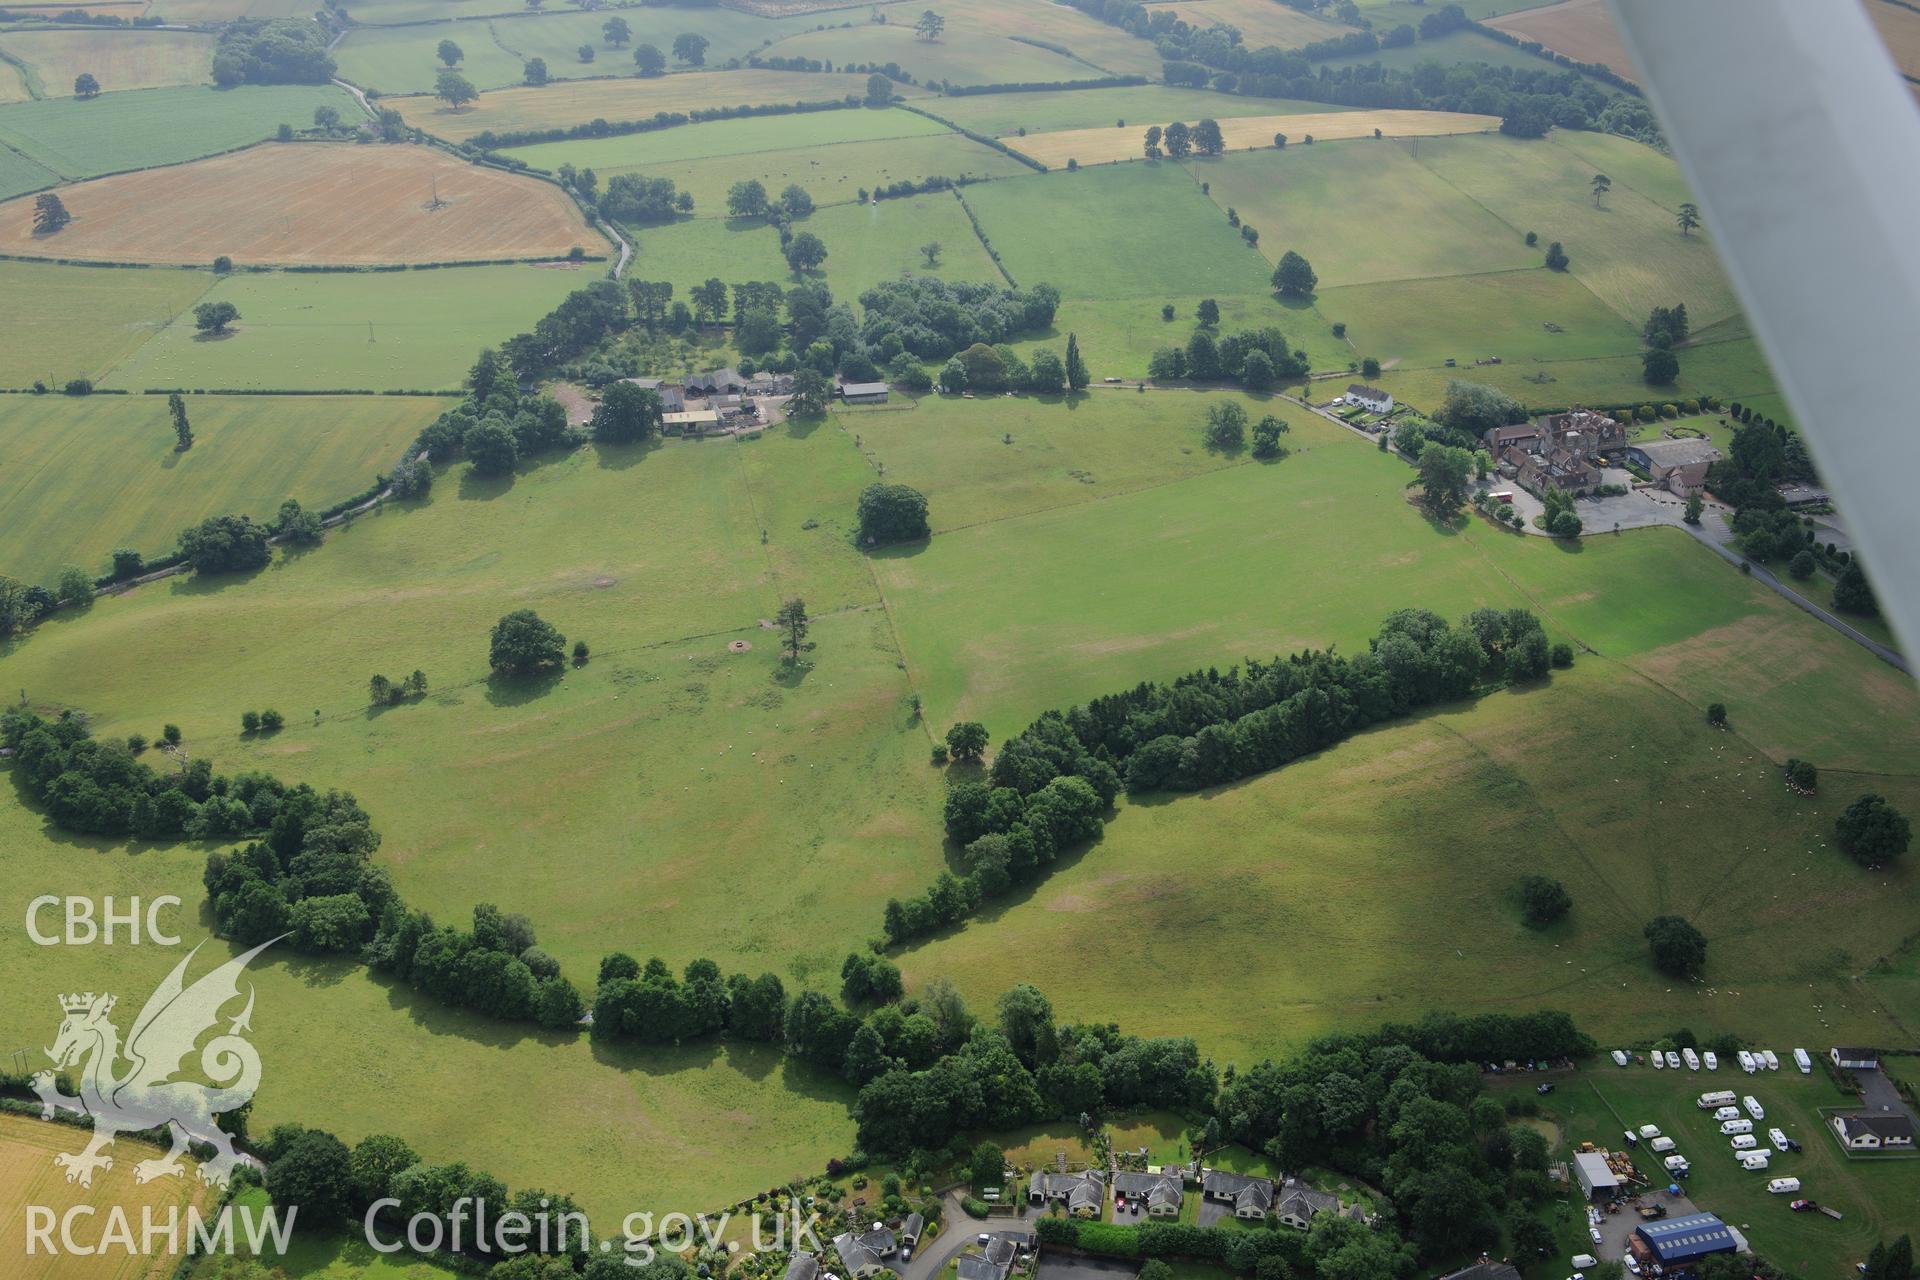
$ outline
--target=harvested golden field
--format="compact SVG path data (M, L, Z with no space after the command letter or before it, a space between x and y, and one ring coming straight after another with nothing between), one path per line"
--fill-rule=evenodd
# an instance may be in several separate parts
M1290 144L1301 144L1310 135L1316 142L1373 137L1376 128L1385 136L1401 138L1488 132L1498 128L1499 120L1491 116L1411 110L1376 110L1230 118L1219 120L1228 152L1273 147L1275 134L1285 134ZM1142 158L1146 123L1123 128L1103 127L1048 132L1005 139L1010 146L1050 166L1064 166L1070 158L1083 166Z
M1891 56L1903 74L1910 78L1920 78L1920 14L1911 9L1889 3L1885 0L1865 0L1866 8Z
M395 96L381 103L401 111L408 124L442 138L461 143L486 130L501 133L564 128L598 119L620 122L650 118L660 112L682 112L720 107L831 101L865 94L866 75L822 74L749 69L734 71L694 72L651 78L561 81L538 87L488 91L468 107L455 112L429 95ZM898 96L923 96L923 92L910 86L895 86Z
M183 1214L191 1202L208 1212L213 1198L192 1171L193 1161L183 1161L183 1176L158 1178L143 1185L135 1182L134 1167L139 1161L161 1155L160 1150L122 1137L112 1150L114 1167L96 1174L91 1190L68 1183L53 1156L81 1150L90 1131L9 1113L0 1115L0 1254L8 1280L147 1280L170 1275L179 1260L157 1247L154 1256L129 1256L117 1247L101 1256L50 1255L42 1248L27 1255L27 1206L43 1206L58 1216L74 1205L92 1205L97 1211L94 1217L75 1219L75 1244L98 1243L107 1225L107 1213L116 1205L125 1213L139 1242L142 1206L152 1206L157 1220L165 1223L169 1205ZM51 998L45 1007L58 1014Z
M1270 45L1282 48L1297 48L1317 41L1338 37L1351 31L1349 27L1315 17L1270 0L1178 0L1174 3L1147 5L1150 14L1170 10L1181 20L1198 29L1220 24L1233 26L1242 32L1245 46L1254 49Z
M1637 74L1608 12L1606 0L1562 0L1558 3L1486 19L1486 24L1524 40L1537 41L1547 49L1582 62L1604 65L1626 79L1637 80Z
M61 195L74 221L52 237L32 234L29 197L0 204L0 252L48 257L165 263L201 263L222 252L239 264L373 264L563 256L576 245L600 253L606 242L586 225L573 201L551 183L460 162L442 151L424 146L265 145L192 163L108 177L64 188Z
M16 31L0 35L0 51L24 64L42 96L50 98L73 97L75 77L83 73L93 74L104 92L210 83L214 36L206 32L110 29L65 29Z

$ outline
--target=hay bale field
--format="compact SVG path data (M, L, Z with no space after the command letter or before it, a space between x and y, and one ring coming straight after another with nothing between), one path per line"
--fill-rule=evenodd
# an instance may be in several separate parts
M1524 40L1537 41L1547 49L1581 62L1603 65L1624 78L1637 80L1637 73L1608 12L1606 0L1563 0L1559 3L1523 10L1486 20L1486 25L1506 32Z
M409 125L450 141L463 142L482 132L509 133L571 127L599 119L615 122L648 119L661 112L680 113L717 107L822 102L864 95L866 77L859 75L750 70L697 72L659 77L560 82L537 88L516 88L483 93L478 101L456 112L427 94L389 98L381 104L400 110ZM896 85L898 96L921 96L921 90Z
M202 32L104 28L92 30L70 29L13 31L0 37L0 51L25 64L42 98L71 98L75 79L81 73L93 73L105 92L208 83L211 77L211 63L215 36Z
M1418 137L1487 132L1498 128L1499 120L1491 116L1411 110L1384 109L1228 118L1219 121L1227 149L1233 151L1272 147L1276 133L1286 133L1290 143L1297 143L1310 133L1318 142L1372 137L1376 128L1389 137ZM1145 129L1155 121L1145 120L1126 129L1099 127L1032 134L1009 142L1015 149L1050 166L1063 167L1070 158L1083 165L1139 159L1143 154Z
M76 1242L94 1241L105 1227L105 1212L116 1206L123 1210L139 1239L141 1206L151 1206L161 1222L172 1205L183 1214L190 1203L209 1213L213 1196L191 1171L193 1161L184 1162L189 1171L179 1178L161 1178L143 1185L134 1182L134 1165L159 1151L123 1137L116 1143L113 1169L96 1174L91 1190L71 1185L53 1162L55 1154L80 1150L89 1131L9 1113L0 1115L0 1256L8 1260L6 1273L11 1280L153 1280L171 1275L179 1259L168 1253L130 1257L117 1249L103 1256L27 1255L26 1206L44 1206L61 1215L71 1205L89 1205L99 1210L95 1218L79 1220L75 1228ZM49 1028L58 1022L50 992L44 1007L56 1016L47 1020Z
M31 229L30 200L0 205L0 250L9 254L178 264L206 262L210 245L242 264L370 264L565 256L575 246L602 254L607 243L586 224L573 200L548 182L461 162L441 150L423 146L283 145L275 144L181 165L97 179L61 192L74 221L54 236L35 236Z

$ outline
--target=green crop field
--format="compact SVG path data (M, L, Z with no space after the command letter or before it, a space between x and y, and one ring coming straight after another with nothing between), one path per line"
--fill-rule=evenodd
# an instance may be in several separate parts
M938 43L920 40L906 21L878 26L862 22L847 29L835 28L788 36L763 52L770 57L802 57L842 64L896 64L921 83L946 82L961 85L1089 80L1108 74L1106 69L978 27L971 27L953 20ZM1148 54L1152 47L1141 42Z
M83 73L93 74L104 92L209 83L214 37L202 32L110 29L90 30L61 29L40 31L13 31L0 36L0 52L25 64L42 98L72 97L76 77Z
M1275 260L1290 248L1312 262L1323 288L1410 278L1510 270L1540 264L1540 251L1528 249L1517 234L1477 202L1422 166L1418 159L1443 140L1355 140L1305 146L1296 137L1287 148L1236 155L1190 165L1196 181L1208 180L1215 204L1236 208L1244 221L1260 229L1262 251ZM1513 146L1504 140L1478 137L1454 140L1468 144L1491 142L1496 150Z
M526 87L486 92L474 103L455 111L429 96L394 97L385 104L400 110L409 123L439 137L461 142L483 131L510 132L570 127L597 119L624 121L652 118L656 113L738 106L838 101L864 95L866 77L847 74L791 72L750 69L734 71L686 72L659 77L557 82L536 88ZM915 97L920 91L896 84L896 96Z
M0 145L0 200L55 185L59 180L59 175L4 145Z
M1085 69L1085 74L1065 77L1071 79L1099 73L1159 76L1162 61L1152 44L1061 3L1031 3L1027 0L971 0L964 6L949 13L942 44L955 36L1038 41L1066 48ZM888 22L907 26L916 12L904 4L893 11ZM993 80L1003 82L1025 78L1008 75L994 75ZM993 65L997 67L1001 53L995 52ZM903 59L903 65L914 71L913 64Z
M912 111L889 109L855 109L720 121L623 136L535 145L510 149L504 154L550 172L563 163L592 168L603 175L624 171L661 172L675 162L728 158L822 147L833 144L926 136L950 136L949 129Z
M363 490L446 404L419 397L299 397L190 396L186 404L196 443L178 455L164 396L43 397L14 398L0 417L0 522L7 530L0 571L28 581L43 582L68 563L101 573L115 547L133 547L153 557L172 549L180 528L213 514L234 513L270 518L287 496L317 508Z
M1051 333L1013 342L1017 350L1046 345L1063 348L1067 332L1076 332L1095 379L1113 376L1131 380L1145 378L1152 353L1163 347L1184 346L1193 331L1201 296L1174 294L1165 296L1145 296L1110 301L1067 299L1060 305ZM1293 349L1306 349L1314 368L1342 367L1357 354L1342 341L1332 337L1327 321L1315 309L1284 306L1268 295L1219 295L1213 299L1221 312L1220 333L1274 326L1286 333ZM1175 320L1162 319L1162 306L1174 305Z
M672 40L681 33L701 34L711 42L705 54L707 66L722 66L788 34L809 30L815 23L799 19L777 20L729 10L633 8L621 12L634 35L625 49L606 45L601 28L608 15L592 12L561 12L495 17L398 27L364 27L353 30L334 51L341 75L359 85L376 87L386 93L431 92L442 65L436 51L441 39L452 39L466 55L456 68L481 90L521 84L525 58L543 57L554 79L633 74L633 46L650 42L672 57ZM597 55L592 63L581 63L576 52L581 44L593 44Z
M34 303L0 309L0 385L21 389L39 380L56 389L77 376L99 379L197 301L215 280L211 273L168 269L104 269L21 262L0 262L0 294Z
M787 281L791 273L781 254L777 233L764 222L691 217L669 225L629 228L635 254L629 269L629 277L670 281L683 288L716 277L726 281Z
M818 235L830 250L822 271L836 299L851 301L875 284L907 274L939 276L944 279L1004 282L974 233L957 198L950 192L939 192L863 205L843 206L820 210L795 226ZM935 265L929 268L920 246L935 242L942 246Z
M1843 1276L1877 1244L1908 1229L1910 1215L1891 1208L1920 1198L1920 1159L1848 1159L1824 1124L1820 1109L1849 1107L1855 1101L1832 1084L1821 1067L1804 1077L1787 1060L1780 1071L1747 1078L1723 1063L1719 1078L1703 1073L1659 1071L1639 1065L1617 1070L1608 1064L1559 1079L1556 1093L1536 1101L1562 1134L1551 1159L1565 1159L1583 1141L1619 1151L1624 1129L1651 1123L1676 1141L1693 1166L1685 1187L1690 1198L1739 1226L1755 1250L1776 1265L1806 1276ZM1695 1100L1709 1087L1752 1093L1766 1110L1764 1127L1778 1127L1802 1144L1802 1152L1776 1154L1765 1172L1741 1171L1728 1156L1727 1140ZM1840 1222L1816 1213L1793 1213L1787 1205L1798 1196L1767 1193L1767 1180L1788 1175L1802 1179L1802 1195L1843 1212ZM1566 1254L1580 1251L1585 1239L1579 1208L1568 1201L1556 1207ZM1638 1169L1656 1187L1666 1186L1665 1172L1644 1146L1629 1150ZM1495 1097L1522 1090L1530 1102L1532 1079L1495 1085ZM1771 1032L1758 1037L1784 1059L1788 1041ZM1821 1055L1826 1039L1809 1039L1806 1048Z
M382 273L252 273L224 277L206 296L235 303L241 316L232 334L216 339L201 338L188 318L177 319L114 370L107 385L126 388L183 387L198 389L440 389L456 386L478 350L529 327L570 292L598 277L593 266L570 269L516 265Z
M1030 132L1097 127L1110 124L1142 132L1148 124L1203 119L1341 111L1341 106L1295 100L1219 94L1213 91L1158 85L1100 89L980 95L944 99L926 107L939 116L980 133L996 136L1011 135L1023 128Z
M1433 61L1446 65L1479 63L1530 71L1553 68L1553 63L1504 42L1471 30L1462 30L1449 33L1437 39L1420 39L1415 44L1361 54L1351 54L1325 60L1323 64L1336 69L1346 66L1370 66L1377 63L1389 69L1409 71L1424 62ZM1404 15L1385 20L1377 16L1371 17L1377 29L1384 32L1404 21L1417 26L1424 11L1409 7ZM1609 94L1619 92L1610 86L1589 78L1594 85Z
M1022 285L1051 282L1070 298L1114 299L1204 294L1255 295L1268 292L1272 266L1239 235L1178 166L1138 164L1012 179L967 189L964 196L1007 269Z
M271 137L282 122L308 127L315 107L332 104L346 117L358 109L349 94L335 86L287 86L246 86L225 90L197 87L177 87L108 94L91 101L65 98L0 105L0 144L69 179L184 161L243 146Z

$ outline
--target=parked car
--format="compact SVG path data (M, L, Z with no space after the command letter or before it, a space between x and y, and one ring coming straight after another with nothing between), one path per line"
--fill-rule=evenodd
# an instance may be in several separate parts
M1536 1093L1543 1095L1551 1093L1556 1086L1551 1082L1544 1082L1536 1086Z
M1803 1212L1812 1210L1817 1208L1817 1203L1809 1199L1796 1199L1789 1204L1790 1211Z
M1602 1235L1597 1227L1590 1227L1589 1232L1589 1239L1596 1245L1602 1244Z
M1622 1260L1627 1270L1632 1274L1638 1276L1641 1272L1641 1267L1637 1260L1629 1253Z

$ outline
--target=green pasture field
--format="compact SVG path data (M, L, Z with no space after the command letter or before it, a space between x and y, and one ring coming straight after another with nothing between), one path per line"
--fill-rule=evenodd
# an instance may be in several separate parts
M714 276L730 283L749 280L792 282L791 272L781 254L777 233L762 221L690 217L668 225L628 227L628 238L634 246L634 257L627 272L629 278L669 280L682 290Z
M308 16L308 11L301 0L171 0L166 9L166 18L172 22L221 23L241 18L275 18Z
M0 199L5 199L55 185L59 180L59 175L8 147L0 144Z
M1683 237L1674 224L1674 212L1631 187L1617 186L1596 207L1589 185L1596 169L1586 158L1562 147L1488 138L1437 138L1421 140L1414 153L1419 162L1518 232L1537 231L1542 242L1562 241L1571 260L1570 270L1611 307L1637 326L1652 306L1685 301L1697 329L1734 315L1738 306L1704 229ZM1642 154L1642 167L1654 164Z
M1296 49L1315 42L1339 37L1353 30L1344 24L1311 16L1296 9L1269 3L1265 0L1177 0L1173 3L1161 3L1157 1L1147 7L1149 13L1172 12L1191 27L1203 30L1214 25L1228 25L1242 32L1244 46L1250 49L1272 46L1284 49Z
M465 918L476 901L510 902L540 927L542 942L586 986L601 956L615 949L778 972L788 983L837 989L840 960L872 933L885 898L912 890L941 866L937 774L926 766L927 736L907 708L908 685L870 574L846 537L859 490L874 476L849 439L826 424L749 443L677 441L650 451L589 449L525 468L508 482L477 480L460 468L440 481L424 510L394 505L243 581L171 580L97 602L84 618L48 623L7 658L32 697L86 706L105 735L175 723L222 769L258 768L356 792L385 838L381 855L406 899L444 919ZM529 606L593 648L593 661L543 691L486 681L486 632L504 611ZM791 595L819 614L810 669L784 671L773 632L759 626ZM433 691L423 703L375 712L365 709L368 675L382 669L427 671ZM243 740L239 712L273 705L289 717L283 734ZM164 684L139 676L160 661L171 667ZM324 635L301 620L328 617Z
M625 121L651 118L657 113L735 106L834 101L864 96L866 77L848 74L791 72L750 69L731 71L685 72L659 77L556 82L548 85L491 91L456 112L430 96L405 96L387 100L413 125L442 138L461 142L483 131L512 132L568 127L598 119ZM908 86L895 85L896 96L912 98L921 92Z
M170 269L109 269L22 262L0 262L0 294L15 299L33 299L33 304L0 309L0 387L24 388L39 380L56 389L77 376L98 380L196 302L215 280L211 273Z
M1063 350L1068 331L1076 332L1095 381L1111 376L1132 380L1145 379L1152 354L1162 347L1185 345L1197 325L1196 313L1201 297L1177 296L1148 296L1105 301L1070 299L1063 301L1048 334L1016 341L1013 346L1024 353L1040 345ZM1272 297L1222 295L1215 298L1221 317L1219 334L1276 325L1286 333L1293 348L1306 350L1313 368L1343 367L1357 355L1344 343L1332 337L1326 320L1312 308L1285 306ZM1169 303L1175 306L1175 320L1162 320L1162 306Z
M241 316L231 335L211 340L197 334L188 316L176 319L131 357L115 367L108 385L127 388L182 387L197 389L443 389L457 386L478 350L528 328L569 293L599 277L592 264L575 269L514 265L380 273L244 273L221 278L206 297L235 303Z
M1479 63L1530 71L1554 68L1554 63L1476 31L1462 30L1449 33L1437 39L1419 39L1412 45L1332 58L1316 64L1338 69L1347 66L1369 66L1377 64L1392 70L1410 71L1422 63L1432 61L1447 65ZM1405 21L1417 27L1423 11L1409 7L1404 14L1386 19L1370 15L1377 31L1385 32ZM1619 92L1599 81L1589 81L1609 93Z
M1320 290L1315 306L1330 321L1344 322L1353 352L1378 358L1384 367L1443 367L1449 357L1466 367L1447 371L1448 375L1475 380L1483 370L1471 367L1475 360L1498 356L1502 367L1633 354L1640 350L1639 331L1605 306L1573 276L1535 267L1516 271L1407 280Z
M1089 73L1134 74L1157 77L1162 71L1162 60L1152 44L1061 3L1030 3L1026 0L969 0L968 4L950 12L942 43L958 35L969 37L982 35L994 39L1023 37L1065 47L1080 62L1088 65ZM910 25L919 12L906 4L888 11L890 24ZM995 76L997 83L1021 77Z
M0 144L69 179L179 162L241 147L271 137L282 122L309 127L315 107L332 104L348 119L358 109L349 93L338 87L285 85L230 88L176 87L106 94L92 101L65 98L0 105Z
M331 1229L306 1229L291 1235L287 1252L254 1255L242 1248L242 1257L257 1258L292 1280L452 1280L460 1274L451 1267L407 1249L392 1255L380 1254L367 1243L358 1224L349 1224ZM216 1256L201 1261L187 1280L227 1280L235 1262ZM263 1187L253 1186L234 1196L236 1211L261 1211L272 1201Z
M864 108L697 123L661 131L509 148L502 154L550 172L563 163L592 168L603 176L624 171L658 172L677 162L723 159L848 143L928 136L951 136L951 132L937 122L906 110Z
M802 57L842 64L897 64L920 83L946 82L961 85L1089 80L1108 74L1107 69L951 20L938 43L919 40L908 21L875 26L862 19L849 28L837 27L788 36L762 52L769 57ZM1115 29L1121 39L1132 39Z
M467 56L456 68L481 90L521 84L525 59L543 57L555 79L634 74L633 47L650 42L667 54L671 68L687 69L672 58L672 41L681 33L696 33L709 39L705 65L718 68L788 34L809 30L816 23L802 19L772 19L730 10L632 8L619 11L634 34L624 49L606 45L601 28L609 15L590 11L540 13L394 27L370 27L353 29L334 51L341 76L364 87L375 86L385 93L431 93L442 65L435 50L442 39L452 39ZM576 52L581 44L593 44L597 55L592 63L581 63Z
M1641 357L1637 354L1526 364L1456 368L1430 367L1387 371L1379 383L1403 401L1430 412L1439 408L1448 381L1456 377L1501 388L1524 403L1539 406L1557 406L1581 403L1659 403L1711 394L1744 403L1774 389L1776 383L1757 341L1746 338L1686 346L1678 351L1681 371L1675 383L1665 388L1651 388L1643 381Z
M574 1194L601 1233L614 1234L626 1212L709 1211L848 1153L854 1143L850 1087L757 1045L650 1048L593 1045L586 1036L505 1024L455 1011L373 975L352 961L267 952L247 970L257 994L251 1036L264 1065L251 1120L265 1130L286 1121L326 1128L350 1144L373 1132L401 1135L429 1162L463 1161L517 1186ZM163 916L176 926L183 946L34 948L16 930L8 944L8 982L0 992L0 1027L16 1045L44 1045L59 1025L54 993L76 989L115 992L135 1007L190 947L206 942L190 973L195 976L235 953L195 918L206 849L182 845L157 850L47 837L8 789L0 808L11 879L24 900L39 893L177 894L188 906ZM630 950L648 952L647 930L629 918Z
M1792 1274L1840 1277L1868 1254L1872 1246L1910 1229L1910 1216L1896 1209L1920 1198L1920 1159L1848 1159L1824 1123L1819 1109L1858 1105L1834 1086L1820 1067L1803 1077L1788 1060L1781 1070L1749 1078L1724 1064L1720 1074L1660 1071L1638 1065L1620 1069L1608 1062L1559 1079L1554 1094L1538 1100L1542 1113L1559 1124L1564 1140L1551 1157L1565 1160L1582 1140L1620 1151L1624 1129L1651 1123L1676 1141L1693 1166L1684 1188L1695 1204L1739 1226L1757 1253ZM1699 1093L1713 1087L1753 1093L1767 1114L1755 1129L1778 1127L1803 1144L1801 1153L1773 1153L1772 1165L1763 1172L1745 1172L1735 1164L1717 1125L1695 1103ZM1669 1180L1657 1157L1642 1147L1627 1150L1652 1186L1663 1189ZM1843 1211L1841 1222L1814 1212L1794 1213L1787 1206L1801 1195ZM1767 1180L1788 1175L1803 1180L1800 1194L1768 1194ZM1783 1057L1790 1037L1757 1031L1749 1042L1770 1045ZM1522 1090L1533 1101L1530 1078L1494 1084L1496 1097ZM1583 1220L1574 1216L1566 1243L1585 1240ZM1804 1045L1817 1056L1824 1054L1826 1039L1808 1035Z
M734 183L749 178L759 179L773 195L790 183L799 183L820 204L841 204L857 200L859 191L904 180L918 183L931 177L1017 178L1034 172L1022 163L954 133L804 148L645 167L647 175L669 177L695 194L697 215L724 214L726 194Z
M1051 282L1068 298L1119 299L1196 295L1260 295L1269 292L1272 264L1247 245L1182 170L1173 165L1143 164L1060 172L975 186L962 193L1010 273L1023 285Z
M864 204L826 208L795 224L797 230L808 230L819 236L830 251L822 271L836 299L851 302L873 285L908 274L937 276L944 279L1005 283L975 234L957 198L947 191ZM936 264L929 269L920 247L935 241L942 246Z
M1189 165L1195 181L1210 181L1212 201L1222 209L1236 207L1243 221L1259 228L1261 251L1276 262L1289 248L1305 256L1317 272L1321 289L1421 277L1505 271L1538 265L1541 255L1473 199L1422 167L1418 159L1437 139L1403 141L1366 139L1304 145L1296 138L1287 148L1232 155Z
M995 136L1012 135L1024 127L1028 132L1088 128L1109 124L1143 133L1147 124L1206 118L1331 112L1346 109L1336 105L1284 99L1241 96L1157 84L1114 88L965 96L944 99L926 108L943 118L977 132Z
M26 63L42 98L71 98L78 74L93 73L104 92L207 83L210 79L214 36L204 32L101 28L85 29L20 30L0 35L0 52Z
M1606 172L1616 189L1629 188L1672 214L1677 213L1679 206L1694 199L1684 177L1670 156L1643 144L1614 134L1556 128L1548 136L1548 144L1574 155L1578 163L1590 167L1589 172ZM1670 219L1666 229L1674 229Z
M186 403L196 442L187 453L177 453L166 400L163 396L95 396L79 399L59 395L11 398L0 415L0 455L7 459L0 486L0 572L31 582L48 582L60 567L74 563L95 574L104 572L115 547L133 547L152 557L171 551L181 528L210 515L233 513L268 519L288 496L316 509L359 492L392 462L446 402L422 397L278 397L190 396Z

